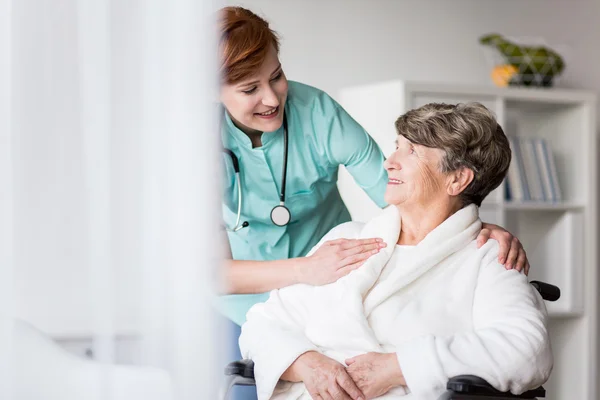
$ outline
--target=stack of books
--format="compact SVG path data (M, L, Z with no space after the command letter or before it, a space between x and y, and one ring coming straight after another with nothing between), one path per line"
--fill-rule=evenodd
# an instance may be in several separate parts
M507 176L506 195L507 200L518 202L527 201L548 202L555 203L561 201L561 192L559 187L555 163L550 147L545 139L535 138L521 138L509 137L509 141L512 151L512 159Z

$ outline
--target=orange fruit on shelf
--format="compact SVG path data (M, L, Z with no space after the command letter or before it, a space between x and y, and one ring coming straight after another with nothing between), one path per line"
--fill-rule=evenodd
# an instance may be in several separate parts
M501 87L506 87L509 83L513 76L517 74L519 70L515 66L508 64L504 65L498 65L492 69L491 76L492 80L496 86Z

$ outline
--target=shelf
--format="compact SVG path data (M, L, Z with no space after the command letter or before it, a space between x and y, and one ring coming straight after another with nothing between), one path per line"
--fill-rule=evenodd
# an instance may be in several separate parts
M508 202L504 203L504 208L508 210L520 210L543 211L558 211L575 210L579 210L585 208L585 205L580 203L566 202L557 203L543 202L532 202Z
M487 97L502 98L509 102L519 102L519 104L528 103L534 105L551 104L564 105L579 104L583 102L593 102L596 98L596 94L591 91L573 90L567 89L553 88L550 90L546 88L524 87L516 87L500 88L490 85L475 85L453 84L425 82L413 82L390 81L379 84L394 85L401 85L409 92L423 94L429 94L441 97L445 95L458 95L476 98Z

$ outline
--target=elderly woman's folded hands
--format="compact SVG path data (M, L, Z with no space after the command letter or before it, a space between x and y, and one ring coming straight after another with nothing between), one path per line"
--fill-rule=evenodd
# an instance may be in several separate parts
M370 400L383 395L395 387L407 385L404 378L397 359L396 353L368 353L345 360L347 367L329 357L314 351L310 351L300 356L281 377L284 380L294 382L304 382L310 395L316 400Z
M383 395L395 387L400 386L405 386L406 382L404 378L398 362L396 353L376 353L372 352L344 360L348 366L347 371L354 382L362 392L367 400L379 397Z
M293 382L304 382L309 393L314 400L365 400L369 398L359 389L351 377L345 366L329 357L314 351L310 351L303 354L299 357L295 361L282 376L281 379Z

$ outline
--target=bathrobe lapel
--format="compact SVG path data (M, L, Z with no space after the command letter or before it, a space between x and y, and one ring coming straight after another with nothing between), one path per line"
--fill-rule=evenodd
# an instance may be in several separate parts
M474 205L469 205L455 213L429 234L416 246L410 264L401 264L401 268L389 267L394 269L387 279L377 285L364 300L364 314L367 318L374 309L388 298L417 279L443 260L462 248L475 239L481 228L481 222L478 217L478 208ZM398 238L401 227L401 215L394 206L396 212L386 209L383 214L366 225L361 234L362 237L373 237L374 232L383 232L387 245L385 254L378 254L379 258L372 257L372 262L364 265L371 269L373 276L376 272L378 277L390 257ZM376 283L377 277L375 280L369 279L370 286L367 291ZM361 288L364 297L366 292ZM366 282L361 283L366 286Z

